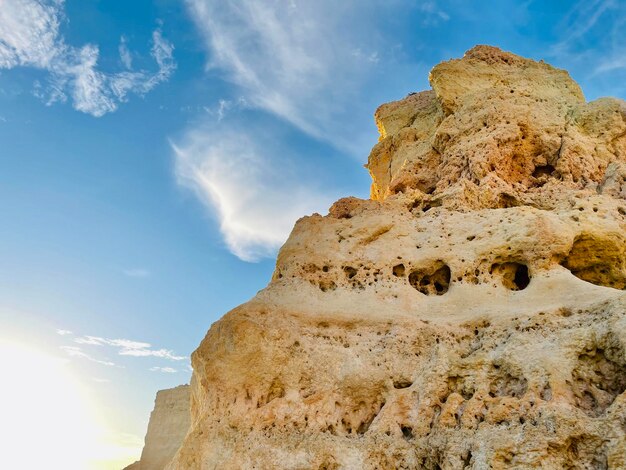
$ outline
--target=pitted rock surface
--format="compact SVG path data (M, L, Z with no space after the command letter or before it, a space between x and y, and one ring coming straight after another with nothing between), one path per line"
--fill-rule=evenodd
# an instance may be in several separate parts
M614 98L586 102L578 85L562 70L486 46L477 46L462 58L437 65L430 74L432 89L380 107L375 114L381 137L367 163L373 179L371 200L348 198L336 202L325 217L316 214L300 219L279 254L270 286L214 324L192 358L192 427L168 469L565 469L626 469L626 102Z

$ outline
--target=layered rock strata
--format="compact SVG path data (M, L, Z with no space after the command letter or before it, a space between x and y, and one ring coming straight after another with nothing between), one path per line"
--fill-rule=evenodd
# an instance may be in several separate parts
M552 469L625 469L626 465L626 102L612 98L586 102L579 87L565 71L486 46L477 46L460 59L436 65L429 76L432 89L380 107L375 116L381 135L367 162L373 181L370 201L347 197L334 204L327 216L314 215L300 219L279 254L271 283L255 297L216 322L192 357L191 428L169 469Z
M151 414L140 461L134 463L124 470L163 470L172 459L179 448L190 426L190 385L182 385L174 388L158 391L156 396L154 409Z

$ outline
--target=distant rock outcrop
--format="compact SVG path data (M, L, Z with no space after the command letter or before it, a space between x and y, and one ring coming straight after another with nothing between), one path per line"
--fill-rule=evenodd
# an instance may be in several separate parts
M314 215L300 219L279 254L273 279L265 290L215 323L192 357L192 426L168 470L250 469L626 469L626 115L626 102L612 98L588 102L567 72L487 46L477 46L460 59L438 64L429 75L432 89L380 107L375 114L381 137L367 163L373 179L370 201L347 197L334 204L327 216ZM167 442L153 419L144 453L156 442Z
M188 385L182 385L174 388L159 391L156 396L155 405L150 417L148 428L140 461L128 466L123 470L163 470L172 459L179 448L190 426L190 389Z

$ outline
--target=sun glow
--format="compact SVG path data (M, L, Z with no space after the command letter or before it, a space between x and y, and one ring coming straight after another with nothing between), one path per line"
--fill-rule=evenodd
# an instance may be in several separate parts
M112 442L81 384L72 374L67 361L15 343L0 342L0 368L3 378L0 388L0 440L3 444L2 459L4 468L15 470L47 469L80 470L122 468L121 462L128 462L136 450L136 442L127 446Z

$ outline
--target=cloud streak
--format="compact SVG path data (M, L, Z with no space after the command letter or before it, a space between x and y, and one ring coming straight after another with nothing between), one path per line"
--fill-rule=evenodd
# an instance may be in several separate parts
M367 102L358 98L372 70L384 63L381 51L391 47L376 31L374 24L383 9L383 1L368 2L321 0L314 2L278 0L185 0L190 14L204 38L209 57L207 67L224 71L228 80L238 86L250 105L276 115L315 138L322 139L337 147L356 153L361 150L355 143L355 134L348 137L344 131L349 127L353 133L359 129L360 120L354 118L358 111L368 121L374 109L367 109Z
M186 360L187 356L177 356L172 350L164 349L153 349L151 344L149 343L125 339L111 339L94 336L83 336L74 338L74 342L81 345L100 346L110 346L118 349L118 355L124 356L143 357L154 357L166 359L174 361L179 361Z
M148 370L159 372L173 374L171 373L175 373L179 372L175 369L170 367L158 367L154 366L156 367L152 367Z
M60 349L64 351L67 355L71 357L84 359L93 362L103 365L108 366L115 366L115 363L105 360L100 360L83 351L80 347L72 346L61 346Z
M75 336L71 331L64 329L57 329L56 333L64 337L71 337L71 341L80 346L70 345L61 346L62 350L71 357L80 358L104 365L111 366L117 365L109 360L102 360L98 359L84 350L84 346L93 347L109 347L116 350L117 355L131 357L150 357L175 361L183 361L188 360L188 356L183 356L177 355L174 351L163 348L154 348L150 343L126 339L114 339L88 335L80 336Z
M257 129L240 125L236 114L245 114L254 124L271 121L284 128L292 128L354 157L362 158L374 140L374 128L371 116L379 101L371 85L377 80L375 71L385 68L391 60L386 53L394 47L378 31L377 21L392 10L381 0L369 2L322 0L311 2L291 0L185 0L189 14L204 39L207 55L207 68L221 72L226 81L233 85L231 97L222 99L214 110L207 108L208 117L204 124L192 124L182 138L172 142L177 180L181 185L191 189L217 219L224 242L230 251L242 260L253 261L272 256L285 240L299 217L316 212L325 212L339 193L338 189L329 190L319 184L319 175L309 174L293 152L282 148ZM423 16L434 15L441 19L444 14L432 1ZM409 3L397 0L402 6Z
M626 5L614 0L592 0L590 1L578 1L570 9L557 26L559 33L559 40L549 49L550 55L558 60L573 73L580 71L580 75L585 76L589 79L602 78L599 76L623 72L626 67L626 41L623 32L626 27Z
M42 70L48 73L46 84L36 84L35 94L49 105L70 100L76 110L98 117L117 110L120 104L126 102L131 94L144 95L169 78L176 67L171 43L164 39L160 30L153 31L151 54L158 67L156 71L132 70L131 55L124 39L120 45L120 59L127 70L115 73L107 73L98 69L99 47L90 43L77 48L68 44L60 33L60 26L65 19L64 0L3 0L0 9L0 69L11 69L17 67L26 67Z
M151 276L151 272L147 269L143 268L130 268L132 269L127 269L123 270L124 275L134 278L146 278Z
M296 220L301 216L315 212L325 212L336 196L331 192L326 192L310 179L311 175L303 174L290 165L288 157L279 157L282 151L259 144L258 138L243 131L231 131L198 129L188 132L181 142L171 144L175 154L175 172L180 184L193 190L200 200L212 209L219 223L221 233L229 250L243 261L257 261L261 258L274 255L278 247L284 243Z

